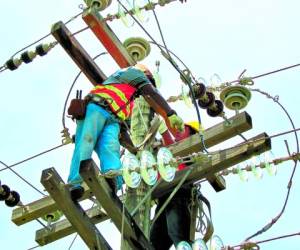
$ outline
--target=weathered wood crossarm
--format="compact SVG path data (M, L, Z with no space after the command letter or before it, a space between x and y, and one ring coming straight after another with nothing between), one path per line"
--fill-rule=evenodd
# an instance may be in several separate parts
M76 39L61 21L56 23L52 27L51 32L52 34L58 42L65 50L90 81L94 85L101 83L107 78L106 76L93 60Z
M82 17L83 19L96 36L116 62L122 69L131 65L135 65L136 63L131 57L126 50L121 42L105 21L101 15L97 10L93 8L89 8L83 13Z
M112 249L100 233L95 225L91 221L79 204L78 202L73 202L70 195L69 188L67 188L65 184L54 168L45 169L42 173L41 182L56 203L58 207L64 214L89 248L95 250L107 250Z
M75 228L72 225L66 218L55 223L52 223L51 226L50 230L45 228L36 231L35 241L41 246L45 245L60 239L69 235L76 232ZM93 224L97 224L106 220L109 219L107 215L97 206L96 206L92 208L85 211L85 212L90 219Z
M271 149L271 141L266 133L263 133L259 135L250 139L249 138L249 143L241 144L235 147L218 151L213 154L209 161L205 162L201 164L195 163L190 166L193 170L187 179L186 183L192 183L202 179L213 174L221 171L225 169L248 159L255 155L258 155L262 153ZM171 183L163 182L153 191L152 196L155 198L159 197L173 189L179 182L184 175L187 169L177 172L174 180Z

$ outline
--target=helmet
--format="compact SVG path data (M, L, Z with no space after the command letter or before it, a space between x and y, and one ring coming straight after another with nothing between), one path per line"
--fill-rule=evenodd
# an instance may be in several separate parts
M200 128L202 131L203 129L201 125L198 121L193 121L189 122L186 122L185 125L188 126L194 130L195 132L199 132Z
M141 70L146 76L155 87L156 87L155 79L154 78L152 73L151 72L145 65L141 64L139 64L139 63L134 66L137 69Z

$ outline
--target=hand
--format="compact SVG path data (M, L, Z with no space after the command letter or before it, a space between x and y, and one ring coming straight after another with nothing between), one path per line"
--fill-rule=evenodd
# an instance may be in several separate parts
M170 122L171 127L176 129L180 131L181 132L185 131L184 130L184 123L183 121L178 115L174 114L168 117L168 118Z

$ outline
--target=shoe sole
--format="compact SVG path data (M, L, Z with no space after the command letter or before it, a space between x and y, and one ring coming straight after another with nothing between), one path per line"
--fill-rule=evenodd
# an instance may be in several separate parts
M114 178L118 176L119 175L119 171L117 170L110 170L108 171L102 175L106 178Z

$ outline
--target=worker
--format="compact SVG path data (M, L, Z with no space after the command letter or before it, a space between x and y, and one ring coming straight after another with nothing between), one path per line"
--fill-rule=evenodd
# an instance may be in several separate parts
M130 118L134 99L140 95L144 96L158 113L164 117L171 129L178 130L184 130L184 125L183 121L169 105L156 89L153 85L155 81L151 72L147 67L141 64L135 64L137 65L118 70L110 76L101 84L95 86L90 92L85 99L87 103L85 115L83 119L77 121L77 125L75 137L75 147L71 163L70 172L68 179L72 199L77 200L83 195L84 190L81 184L82 180L79 173L80 162L91 158L94 149L100 160L100 172L107 178L115 178L120 172L121 167L120 156L120 143L119 139L120 127L120 123L123 123ZM69 110L77 110L75 109L70 107ZM118 181L120 187L120 175ZM76 118L76 113L72 116Z
M176 248L181 241L185 241L191 243L190 238L190 226L191 220L190 207L192 196L192 191L193 185L189 184L180 188L154 223L151 228L150 235L150 240L155 249L156 250L165 250L170 248L173 243ZM184 132L176 134L174 139L164 122L159 126L159 132L162 136L163 145L166 146L182 140L198 132L199 132L199 122L191 122L185 124ZM157 199L157 206L155 212L156 215L160 209L168 198L170 194L166 194ZM187 166L184 164L179 164L178 171L183 169Z

